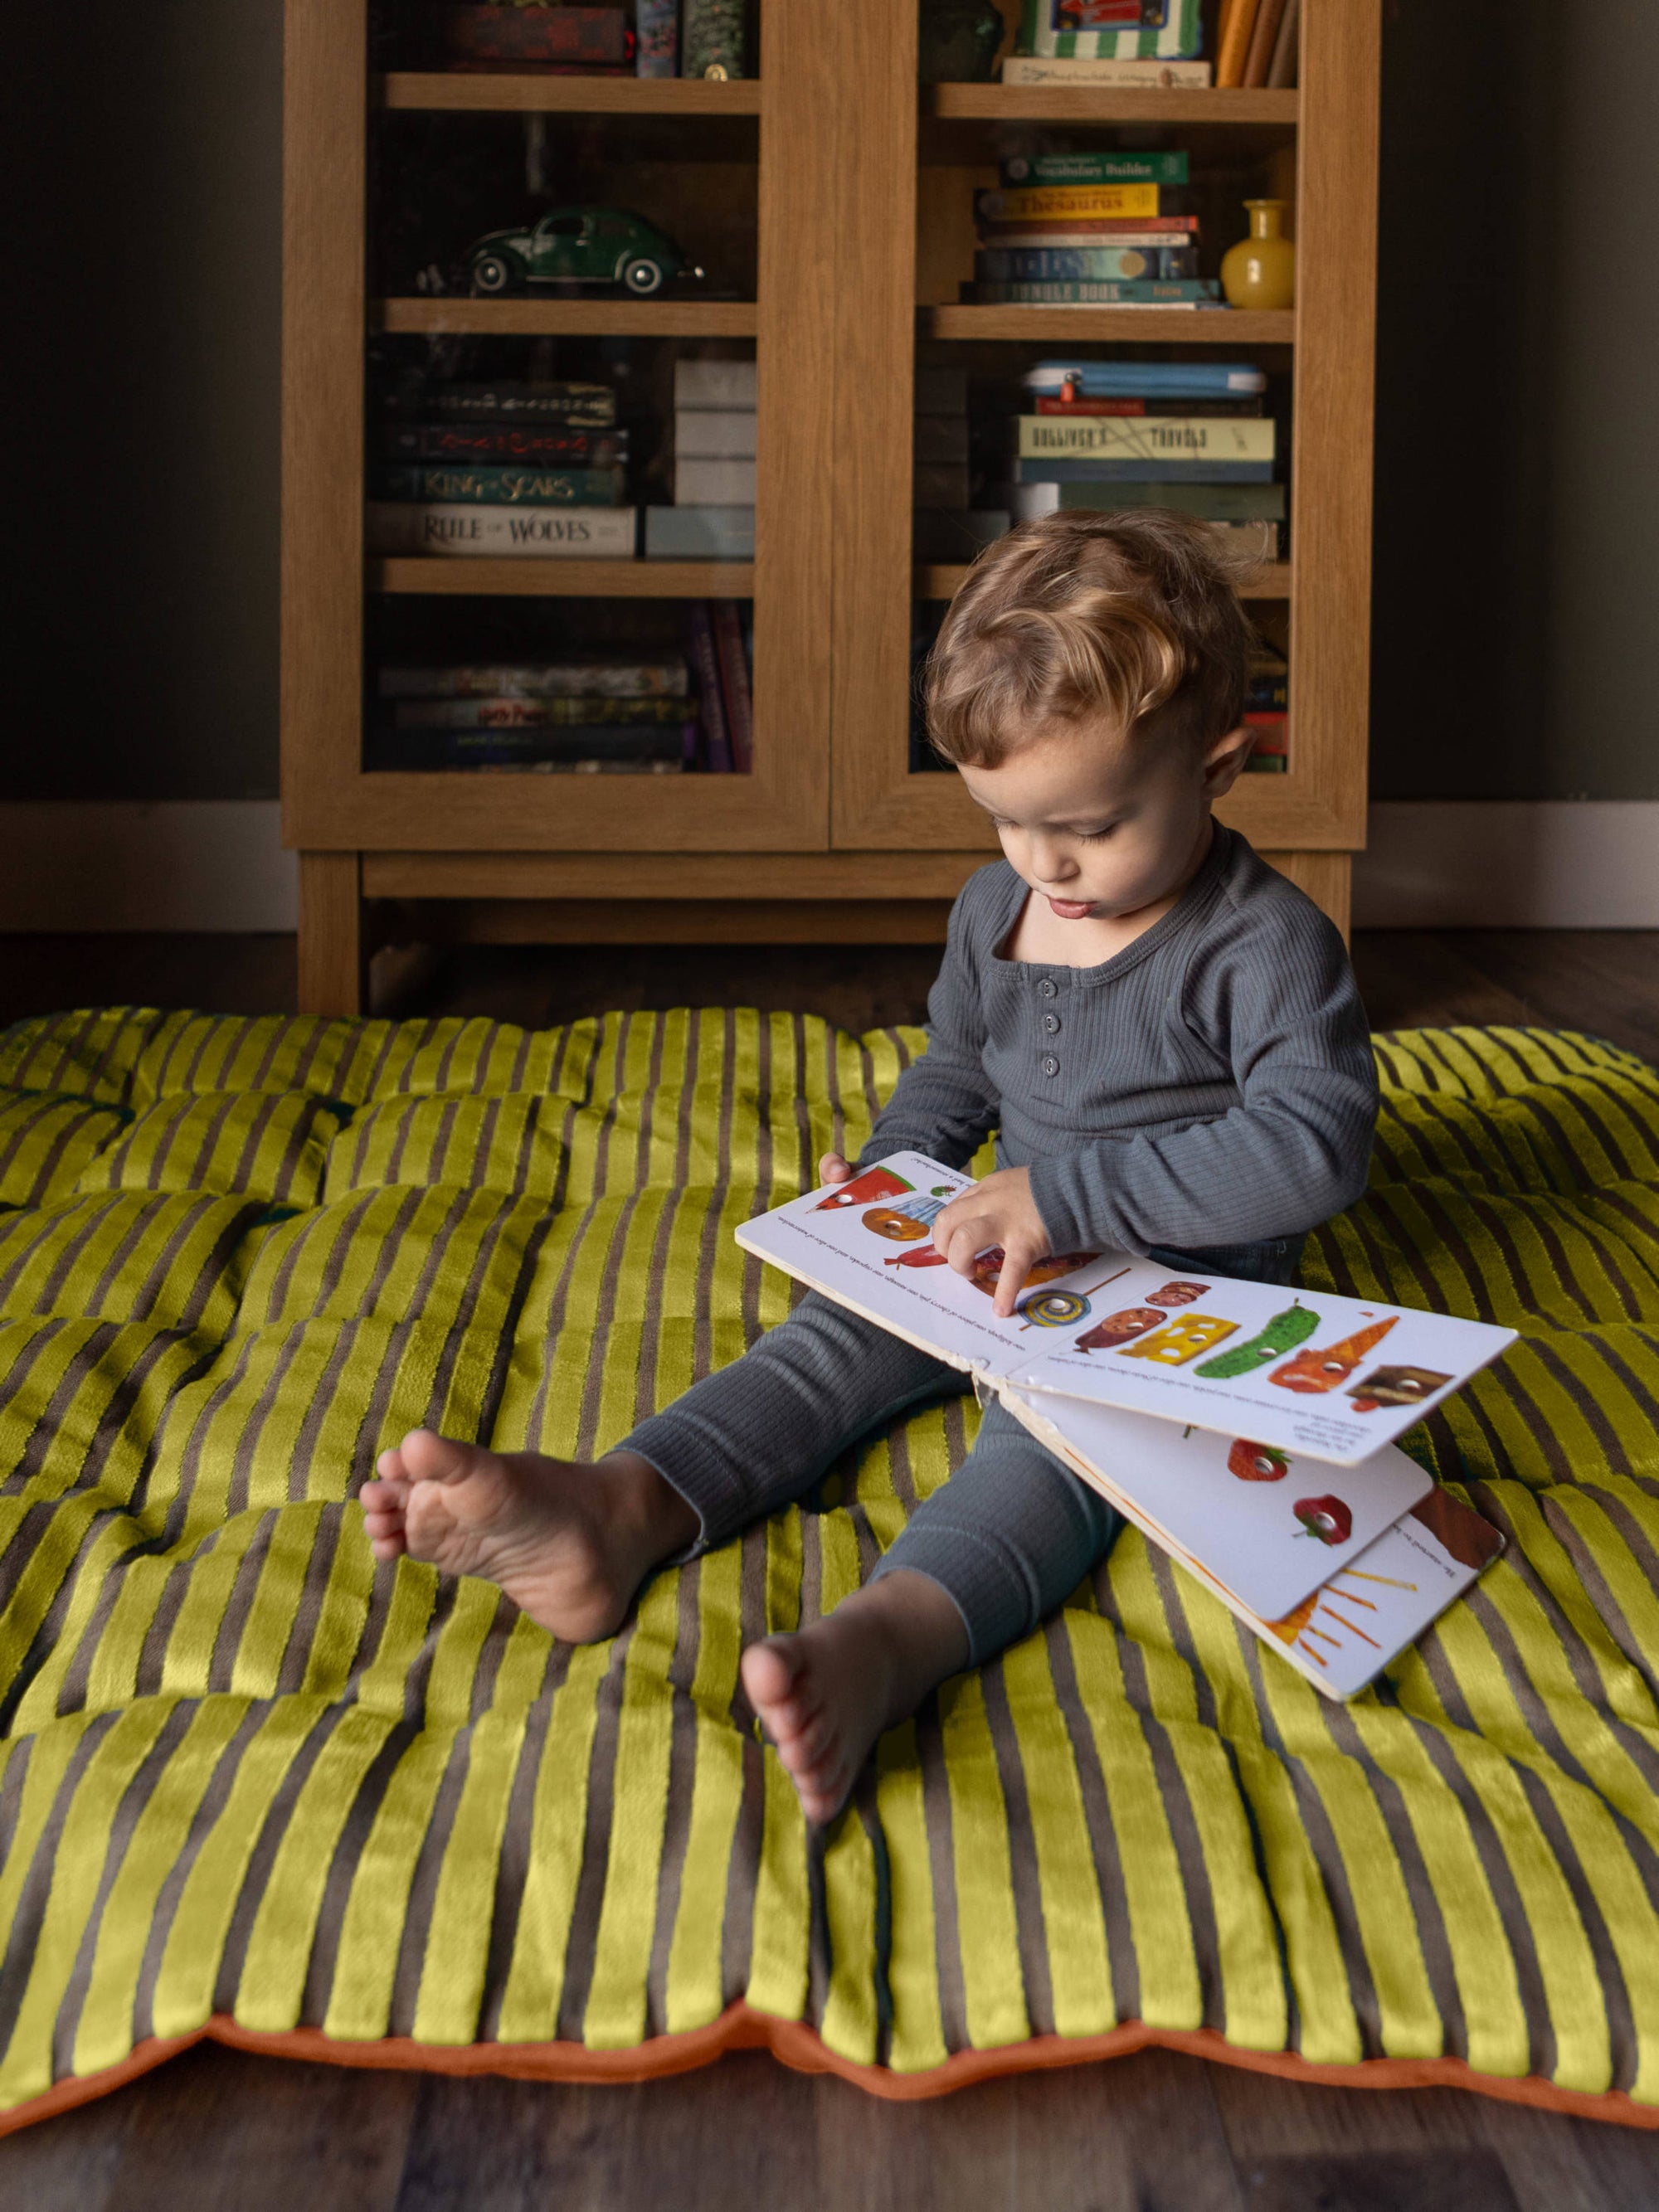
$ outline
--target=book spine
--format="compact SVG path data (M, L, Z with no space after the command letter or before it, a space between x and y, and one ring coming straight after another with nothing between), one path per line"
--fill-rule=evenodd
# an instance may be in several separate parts
M632 37L628 10L621 7L564 6L555 8L507 8L495 4L454 4L445 7L442 15L444 40L450 54L471 60L622 65L632 58Z
M738 79L744 76L744 0L684 0L681 50L681 76L692 78Z
M1200 227L1196 217L1161 216L1153 217L1042 219L1028 217L1009 222L983 222L979 227L982 244L1002 246L1028 245L1051 247L1072 245L1126 244L1159 244L1190 241L1196 238Z
M676 410L716 410L753 411L757 405L757 373L755 361L713 361L694 358L680 358L675 364L674 403Z
M1284 519L1285 488L1279 484L1207 484L1142 479L1132 483L1116 481L1009 483L992 487L990 495L1018 519L1028 519L1058 511L1088 508L1113 512L1150 507L1167 507L1207 521L1232 524L1275 523Z
M1036 396L1033 411L1039 417L1060 419L1121 418L1161 418L1190 415L1194 404L1189 399L1153 395L1127 395L1066 401L1046 396ZM1204 397L1201 403L1203 416L1221 418L1260 418L1264 413L1264 403L1261 398Z
M1139 455L1126 459L1034 459L1016 460L1012 465L1012 481L1017 483L1103 484L1133 482L1153 487L1182 484L1218 485L1271 483L1272 462L1190 459Z
M673 696L683 703L690 690L685 661L678 656L649 662L574 662L544 665L382 665L376 687L381 699L465 699L475 697L652 699Z
M698 682L700 719L704 736L707 766L710 773L730 773L733 765L720 690L718 658L713 627L707 603L691 600L687 605L688 657Z
M1073 59L1009 55L1002 64L1002 82L1024 86L1085 86L1122 88L1176 89L1203 89L1212 85L1212 67L1208 62L1189 61Z
M1237 88L1242 85L1249 42L1257 12L1258 0L1233 0L1218 42L1215 76L1217 88Z
M636 74L642 78L673 77L678 76L678 0L636 0Z
M431 555L449 557L623 557L634 554L637 513L634 508L495 507L460 503L370 502L366 514L369 550L384 555Z
M1040 187L978 191L975 196L975 213L988 222L1029 221L1036 217L1156 217L1159 211L1159 186L1146 183L1112 185Z
M531 699L506 696L404 701L395 706L392 722L396 729L457 730L542 729L576 726L677 725L686 717L687 707L684 697L609 697L587 695Z
M730 599L712 603L713 628L720 669L721 690L733 771L743 775L752 769L752 713L749 671L745 657L738 603Z
M977 283L972 287L975 301L987 304L1189 306L1213 302L1218 298L1219 285L1214 279L1189 279L1166 283L1141 280L1118 282L1069 281Z
M1202 416L1053 420L1048 416L1023 415L1014 418L1014 447L1019 459L1214 459L1271 463L1275 457L1276 424L1268 418L1212 420Z
M1000 180L1004 188L1028 185L1096 185L1136 181L1180 186L1188 183L1188 155L1183 151L1137 155L1055 154L1019 155L1006 158L1000 166Z
M1197 250L1188 246L1168 246L1153 244L1146 246L1114 246L1069 249L1052 248L983 249L975 254L975 277L988 282L1075 280L1181 280L1198 276Z
M1246 58L1243 82L1247 88L1266 88L1285 7L1285 0L1261 0Z
M1267 87L1277 89L1295 87L1298 77L1300 15L1301 0L1286 0L1267 77Z
M757 416L754 410L676 410L674 446L676 459L755 459L757 445Z
M571 727L564 730L394 731L377 739L376 750L392 755L401 765L448 767L520 763L529 764L605 761L618 763L671 763L678 768L683 758L683 728L678 724L636 729Z
M1266 374L1252 364L1228 363L1119 362L1073 363L1063 362L1043 363L1025 380L1027 388L1068 399L1143 394L1188 398L1253 396L1266 392Z
M508 386L429 386L420 398L419 412L445 419L514 422L559 422L591 428L609 428L616 421L615 393L604 386L578 386L534 393Z
M627 459L629 441L627 430L458 422L416 424L387 423L381 428L381 455L386 461L495 465L516 464L522 467L620 467Z
M674 473L675 504L692 506L753 507L757 498L757 462L751 459L677 459Z
M382 467L374 472L373 496L384 500L451 503L474 502L501 506L592 506L620 505L625 495L625 477L621 468L586 468L555 471L528 471L503 466L459 467L440 465Z

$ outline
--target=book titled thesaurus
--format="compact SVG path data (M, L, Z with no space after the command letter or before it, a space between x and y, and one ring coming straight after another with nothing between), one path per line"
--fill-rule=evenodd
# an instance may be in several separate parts
M1392 1304L1184 1271L1126 1252L1055 1254L1031 1271L1014 1315L1000 1319L992 1304L1004 1255L992 1247L965 1276L948 1267L932 1242L934 1218L973 1179L908 1152L738 1228L744 1248L975 1379L1123 1512L1330 1695L1351 1696L1424 1629L1502 1547L1496 1531L1443 1491L1393 1440L1506 1348L1514 1331Z

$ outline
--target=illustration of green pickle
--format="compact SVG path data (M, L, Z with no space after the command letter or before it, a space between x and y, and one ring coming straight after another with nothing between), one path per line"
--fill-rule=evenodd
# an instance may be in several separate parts
M1319 1325L1319 1315L1296 1304L1273 1316L1256 1337L1207 1361L1194 1371L1198 1376L1208 1379L1233 1379L1250 1373L1303 1342Z

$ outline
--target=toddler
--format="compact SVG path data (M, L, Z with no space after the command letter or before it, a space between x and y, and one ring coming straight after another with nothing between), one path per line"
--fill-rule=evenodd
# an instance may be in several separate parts
M1005 857L978 871L957 901L929 1009L930 1046L903 1073L857 1165L909 1148L961 1167L996 1130L999 1167L938 1212L933 1243L959 1273L994 1244L1004 1249L996 1310L1011 1313L1027 1272L1046 1255L1125 1248L1185 1273L1292 1281L1304 1233L1364 1188L1376 1103L1364 1012L1338 933L1316 906L1211 815L1249 756L1242 716L1250 634L1218 537L1173 513L1062 514L1016 527L978 562L952 602L927 670L929 733L997 829ZM614 1633L654 1568L693 1559L807 1492L845 1446L927 1399L967 1388L963 1376L816 1293L744 1357L707 1377L592 1465L495 1451L418 1431L383 1456L361 1497L374 1552L489 1577L556 1637L584 1642ZM748 1649L742 1681L813 1822L834 1817L878 1735L910 1714L937 1684L1030 1632L1105 1555L1119 1522L1101 1498L993 1403L963 1467L917 1510L868 1583L824 1618ZM834 1154L819 1165L830 1185L855 1171Z

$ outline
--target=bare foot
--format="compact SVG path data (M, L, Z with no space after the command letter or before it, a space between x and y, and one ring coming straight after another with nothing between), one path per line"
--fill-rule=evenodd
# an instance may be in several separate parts
M808 1821L826 1824L840 1810L878 1737L914 1712L930 1690L969 1663L969 1641L959 1610L940 1585L921 1573L897 1570L853 1594L829 1614L797 1633L775 1636L749 1647L741 1661L742 1682L797 1790Z
M620 1627L641 1583L655 1565L696 1539L700 1525L696 1513L645 1460L632 1453L616 1453L593 1463L564 1462L532 1453L502 1455L419 1429L379 1457L376 1480L364 1486L360 1498L374 1557L386 1562L407 1553L452 1574L472 1574L496 1583L526 1614L563 1641L593 1642Z

